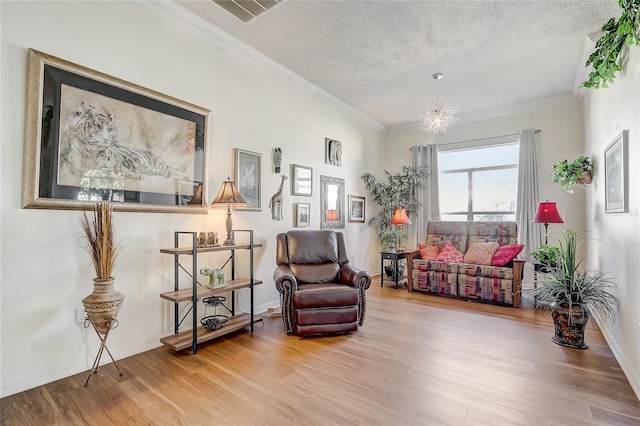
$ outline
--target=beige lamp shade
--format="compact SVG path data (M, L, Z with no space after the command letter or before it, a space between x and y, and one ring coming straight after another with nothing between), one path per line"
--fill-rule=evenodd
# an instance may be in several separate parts
M238 208L246 208L247 204L239 192L234 182L228 177L223 183L221 188L218 194L212 203L212 207L227 207L227 216L225 224L227 235L227 237L223 244L227 246L234 245L235 243L231 235L232 231L231 206Z

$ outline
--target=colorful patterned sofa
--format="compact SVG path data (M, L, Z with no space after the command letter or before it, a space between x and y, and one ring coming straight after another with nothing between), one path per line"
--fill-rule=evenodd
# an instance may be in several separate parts
M414 251L408 257L408 290L507 305L519 308L520 288L523 272L524 260L515 258L504 266L497 266L463 263L454 263L432 260L423 260L419 251ZM468 222L430 221L427 227L426 246L438 246L440 250L449 242L461 253L465 254L472 243L483 243L494 242L501 246L517 244L517 226L515 222Z

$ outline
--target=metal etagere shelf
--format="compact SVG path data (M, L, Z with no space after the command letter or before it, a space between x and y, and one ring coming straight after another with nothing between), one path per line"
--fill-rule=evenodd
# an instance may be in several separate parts
M174 291L161 293L159 297L174 303L174 334L161 338L161 342L175 351L191 348L193 355L197 353L198 344L217 338L249 326L253 332L255 323L262 320L255 317L254 310L254 286L263 282L254 278L254 249L263 245L254 243L253 230L233 230L235 240L235 233L248 233L249 243L210 247L197 247L197 232L185 231L175 231L174 236L174 248L160 249L161 253L174 255ZM198 267L198 255L204 253L230 251L231 277L226 286L218 288L212 288L202 285L197 281ZM231 309L227 308L232 315L223 327L213 330L208 330L198 324L198 301L208 297L224 294L231 291ZM236 278L236 250L249 250L249 278ZM235 299L235 292L248 287L250 295L250 312L236 314ZM190 311L193 323L191 329L179 332L179 327ZM180 271L190 277L191 288L180 288ZM191 235L191 247L179 247L180 236ZM180 319L179 303L191 303L191 309ZM180 256L191 256L191 272L180 260Z

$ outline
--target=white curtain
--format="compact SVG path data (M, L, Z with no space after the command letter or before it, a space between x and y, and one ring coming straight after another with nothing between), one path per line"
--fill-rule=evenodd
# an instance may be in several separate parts
M412 233L415 233L417 241L424 243L426 236L427 222L430 220L440 220L438 176L437 146L432 144L423 146L415 146L411 147L412 166L415 168L425 167L426 171L426 175L423 187L418 190L418 198L420 205L418 215L410 229Z
M534 224L530 223L537 210L539 198L538 188L536 144L536 135L538 131L535 129L527 129L520 132L519 153L518 184L517 201L516 220L518 227L518 242L525 245L520 257L527 259L530 252L536 249L541 245L542 239L541 228L539 224Z

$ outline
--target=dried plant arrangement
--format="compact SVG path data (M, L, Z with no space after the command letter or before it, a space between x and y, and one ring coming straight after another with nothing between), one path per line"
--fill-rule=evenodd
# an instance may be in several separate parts
M81 223L84 233L83 240L87 243L83 246L89 254L98 279L106 279L110 278L113 270L119 249L115 236L112 219L113 208L110 203L97 203L92 218L85 212L81 218Z

